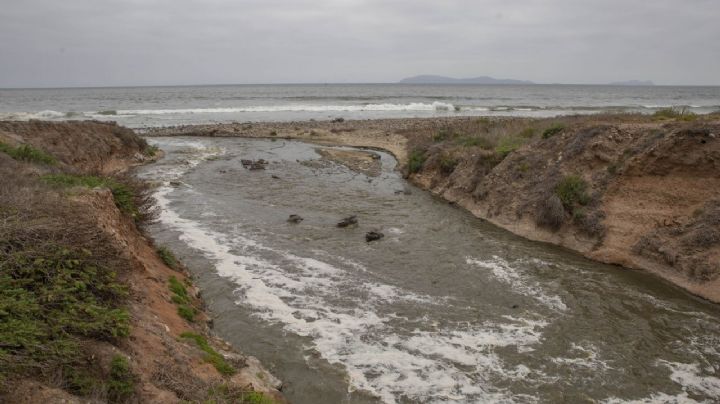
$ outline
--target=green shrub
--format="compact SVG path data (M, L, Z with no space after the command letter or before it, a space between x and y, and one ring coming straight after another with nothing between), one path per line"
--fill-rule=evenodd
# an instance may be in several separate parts
M548 128L543 131L542 136L543 139L547 139L561 132L566 128L563 124L557 124Z
M569 211L574 213L576 205L586 205L591 200L587 192L587 183L581 178L574 175L564 177L562 181L555 187L555 193L563 204L564 207Z
M210 363L222 374L227 376L235 374L235 369L225 360L223 356L213 349L209 344L204 336L195 333L185 332L179 336L184 339L194 341L195 343L205 354L204 360L209 363Z
M179 263L177 259L171 251L166 247L162 246L157 248L157 254L166 265L172 269L176 269L179 267Z
M0 151L7 154L12 158L16 160L49 165L54 165L58 162L54 157L44 152L29 145L24 144L17 147L13 147L4 143L0 142Z
M133 217L138 216L140 212L135 202L136 196L134 190L127 184L123 183L111 178L85 175L61 174L52 174L41 177L43 181L54 186L65 187L85 187L90 188L103 187L111 190L115 204L120 211Z
M56 364L71 364L81 356L79 341L85 338L111 340L129 335L129 313L119 306L127 295L126 288L117 282L115 272L98 265L90 251L63 247L49 248L19 249L9 241L0 241L0 364L0 373L25 369L45 369Z
M126 402L129 397L134 393L135 384L134 381L134 377L130 369L130 366L126 358L120 355L116 355L112 358L110 372L110 377L107 383L108 398L110 402Z
M415 150L411 152L408 160L408 171L411 173L415 173L419 172L422 168L427 158L425 152L419 150Z
M667 108L661 109L657 111L653 114L653 118L657 120L672 119L686 121L692 121L697 119L697 115L689 110L687 107L675 107L671 108Z

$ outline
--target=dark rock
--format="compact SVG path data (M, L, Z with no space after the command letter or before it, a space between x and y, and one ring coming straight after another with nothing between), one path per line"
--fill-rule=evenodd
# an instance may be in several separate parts
M510 307L513 309L518 309L519 307L519 305L518 304L514 304Z
M271 178L275 179L279 179L281 178L276 175L271 175Z
M177 187L182 185L183 184L179 181L171 181L168 183L172 186Z
M241 159L241 162L243 166L247 168L253 164L253 161L251 160L245 159Z
M384 234L380 232L375 231L371 231L367 233L366 232L365 238L367 242L370 242L382 239L384 236Z
M288 219L287 221L291 223L299 223L304 220L301 216L295 214L291 214Z
M342 228L347 227L351 225L356 225L358 222L356 215L352 215L341 220L337 225L337 227L341 227Z
M371 158L375 160L380 160L381 158L381 156L379 154L375 153L371 153Z

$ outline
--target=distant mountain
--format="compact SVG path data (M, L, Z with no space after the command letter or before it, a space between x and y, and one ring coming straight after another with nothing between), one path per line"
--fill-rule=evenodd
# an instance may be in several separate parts
M654 86L654 83L652 81L648 80L642 81L644 80L628 80L626 81L611 82L609 85L624 86Z
M536 84L530 81L507 79L496 79L491 77L485 76L470 78L456 78L434 75L421 75L407 78L398 81L402 84L527 84Z

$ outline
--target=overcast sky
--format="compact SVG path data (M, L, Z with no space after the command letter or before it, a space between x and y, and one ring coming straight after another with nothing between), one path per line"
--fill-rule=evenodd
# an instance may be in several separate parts
M237 83L338 82L391 82L416 74L437 74L459 77L488 76L531 80L542 83L600 83L632 79L654 80L657 84L720 84L720 0L233 0L2 0L0 7L0 87L89 86Z

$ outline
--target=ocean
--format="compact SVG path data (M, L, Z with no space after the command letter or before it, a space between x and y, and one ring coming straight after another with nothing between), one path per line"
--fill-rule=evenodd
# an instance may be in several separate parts
M58 120L91 119L113 121L132 128L138 128L221 122L323 120L340 118L359 119L464 116L519 116L542 117L572 114L589 114L607 112L629 112L652 113L662 108L685 107L695 113L702 114L720 110L720 87L564 85L421 85L399 84L296 84L292 85L238 85L35 89L0 89L0 120L24 120L31 119Z

